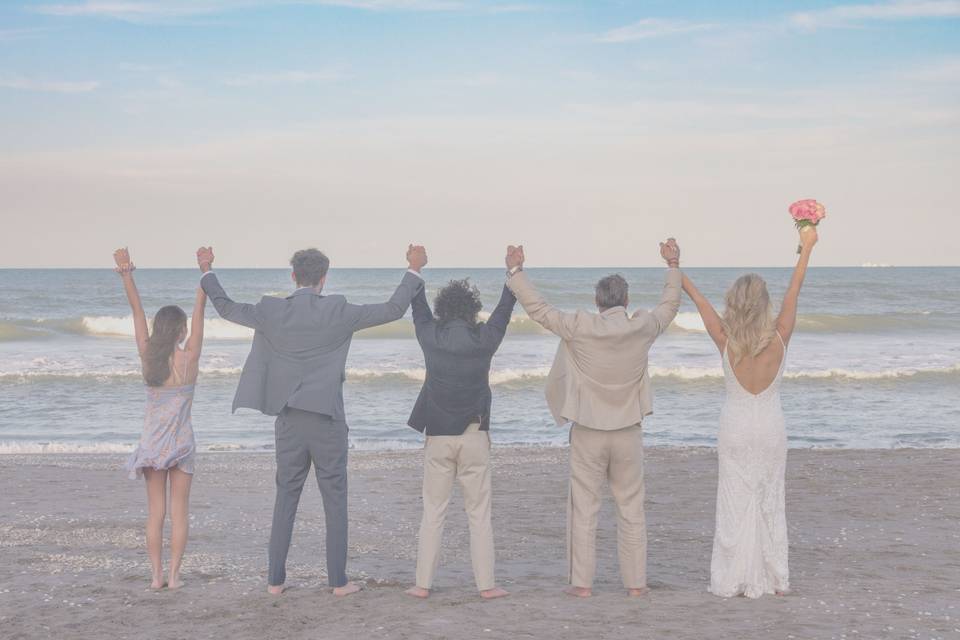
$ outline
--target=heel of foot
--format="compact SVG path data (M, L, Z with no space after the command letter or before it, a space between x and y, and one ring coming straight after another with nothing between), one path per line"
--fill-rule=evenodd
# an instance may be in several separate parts
M361 587L349 581L347 584L341 587L337 587L333 589L333 594L338 597L342 597L350 595L361 591Z

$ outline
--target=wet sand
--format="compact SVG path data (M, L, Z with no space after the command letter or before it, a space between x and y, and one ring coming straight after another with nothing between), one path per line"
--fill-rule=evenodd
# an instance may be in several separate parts
M311 480L304 492L288 568L289 591L279 599L265 594L266 550L273 500L273 457L259 454L200 454L192 494L191 538L184 564L185 587L177 592L151 592L142 528L146 504L142 483L126 480L120 455L0 456L0 638L28 638L418 638L960 638L960 450L793 450L788 459L787 495L792 593L784 597L720 599L706 593L713 528L716 460L713 449L648 448L646 465L650 595L639 600L626 598L618 577L612 501L605 501L598 534L598 580L592 600L578 600L561 594L565 575L564 538L568 452L561 448L494 448L494 518L500 584L513 592L509 598L485 603L475 594L469 562L468 533L459 492L451 503L437 588L430 600L420 602L402 594L413 578L420 509L421 452L357 452L351 456L351 529L349 573L366 591L345 599L334 598L325 587L322 508L318 490Z

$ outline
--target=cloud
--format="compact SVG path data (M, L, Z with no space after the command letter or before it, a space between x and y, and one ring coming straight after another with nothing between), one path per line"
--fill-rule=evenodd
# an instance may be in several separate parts
M175 0L168 0L163 2L119 1L103 1L90 0L83 2L47 4L34 7L34 11L47 15L62 17L92 17L109 18L131 22L152 22L214 13L226 9L249 5L251 2L214 2Z
M31 38L44 32L51 31L51 29L45 28L12 28L10 29L0 29L0 43L11 42Z
M222 83L229 86L245 87L286 84L298 85L335 82L344 79L345 75L341 71L334 69L327 69L317 71L287 70L263 73L240 74L223 79Z
M794 13L789 16L788 21L794 27L809 30L821 28L850 26L867 21L889 21L926 18L949 18L960 17L960 0L894 0L889 2L867 4L839 5L820 10Z
M481 72L479 73L465 75L457 78L456 83L464 86L473 87L489 87L499 84L501 79L500 75L494 72Z
M416 11L447 11L464 9L468 6L463 2L455 0L303 0L300 4L306 4L321 5L370 10L395 11L399 10Z
M599 42L608 43L620 43L660 37L670 36L709 30L715 28L715 25L708 23L701 23L678 20L668 20L652 18L648 18L628 25L612 29L598 35L594 39Z
M250 8L276 6L302 6L306 5L348 8L371 11L449 11L473 9L506 13L532 10L534 6L521 4L473 5L461 0L163 0L84 0L86 1L44 4L32 7L34 11L47 15L63 17L84 17L105 18L137 23L156 23Z
M907 74L907 79L936 83L955 83L960 84L960 57L945 59L931 65L917 69Z
M18 77L0 77L0 89L5 89L68 94L92 92L100 87L100 83L96 81L54 81L29 79Z
M486 11L490 13L500 14L503 13L520 13L535 12L544 9L541 5L519 3L517 4L510 4L494 5L486 7Z

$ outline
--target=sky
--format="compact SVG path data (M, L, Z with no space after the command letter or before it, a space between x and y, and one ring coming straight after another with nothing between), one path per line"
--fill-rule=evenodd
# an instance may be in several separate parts
M218 266L280 267L297 247L316 246L327 252L334 266L402 266L407 243L425 244L433 266L501 266L506 243L523 244L530 266L656 266L659 240L675 235L688 266L789 266L795 259L795 234L786 207L797 198L817 198L828 208L814 265L958 265L960 255L960 0L750 2L559 0L154 0L0 2L0 267L109 267L113 249L126 244L140 267L191 266L197 245L214 245Z

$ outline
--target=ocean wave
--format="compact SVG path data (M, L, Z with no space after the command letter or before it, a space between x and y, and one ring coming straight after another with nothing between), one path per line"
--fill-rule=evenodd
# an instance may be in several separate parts
M113 316L86 316L80 319L79 324L74 321L65 321L61 326L78 333L94 336L121 336L132 337L134 334L133 315L121 317ZM212 339L246 339L253 336L253 330L220 318L206 318L204 325L204 337Z
M960 363L953 366L934 368L907 367L876 370L860 370L840 368L788 370L784 375L785 379L800 380L876 381L921 378L945 378L960 377ZM142 377L139 369L72 370L59 371L53 368L0 372L0 382L37 383L47 381L79 380L108 381L112 379L125 379L138 380ZM384 384L397 383L421 384L426 378L425 368L347 368L347 383L363 384L374 383ZM489 379L492 386L509 386L542 385L549 373L549 367L531 368L509 368L491 370ZM666 367L650 366L649 371L651 378L690 382L719 380L725 377L720 367ZM241 371L241 367L204 367L200 369L201 379L208 377L237 378Z
M828 314L811 314L799 315L797 319L797 330L802 332L819 333L846 333L908 330L915 329L948 328L956 327L957 317L943 317L924 310L914 312L905 312L882 314L856 314L850 315ZM707 332L698 312L679 312L671 326L672 331L699 333Z
M879 436L869 439L855 438L847 441L841 437L791 436L787 446L792 449L934 449L957 448L958 442L956 437L939 433L899 434L891 436ZM129 455L134 449L135 443L107 442L42 442L0 441L0 455L72 455L104 454L117 456L117 470L121 464L120 457ZM494 444L499 447L534 448L567 447L568 434L562 429L554 429L536 436L508 434L495 428ZM411 432L409 438L350 437L349 448L356 452L387 453L423 449L422 436ZM715 436L712 431L700 434L678 434L666 431L648 430L645 439L648 446L671 448L706 447L715 447ZM202 454L274 454L274 445L268 442L252 443L214 442L197 446L197 450Z
M141 370L125 368L87 370L79 369L58 369L46 364L44 368L40 367L23 370L7 371L0 371L0 381L12 382L36 382L66 380L106 380L127 378L132 379L139 379L143 376ZM239 376L241 367L200 367L201 376L211 376L234 377Z
M415 339L415 329L413 323L408 318L386 324L362 330L355 334L355 339ZM525 315L514 315L511 319L508 331L511 335L551 335L548 331ZM486 322L489 318L489 314L485 312L480 312L480 320Z
M674 319L670 329L675 331L677 330L687 332L701 332L705 333L706 331L702 318L698 312L679 312Z
M806 314L798 317L797 326L799 331L815 333L863 333L954 328L958 320L957 314L935 314L928 311L921 310L914 312L904 312L884 314ZM0 321L0 342L24 341L49 338L59 334L99 337L130 337L134 336L133 317L128 316L86 316L74 318ZM359 331L355 339L415 339L415 329L409 318ZM219 318L206 318L205 323L205 338L211 340L249 340L253 335L253 330ZM675 333L706 333L699 313L686 311L678 313L669 330ZM548 332L524 314L514 314L509 325L509 335L548 336ZM490 314L480 313L481 320L488 320Z
M77 453L107 453L128 454L134 450L134 444L130 443L107 442L103 443L61 442L14 442L0 442L0 454L11 454L16 455L60 453L64 454Z
M5 342L23 341L27 340L42 339L50 337L49 332L35 329L12 323L8 323L0 322L0 343Z

